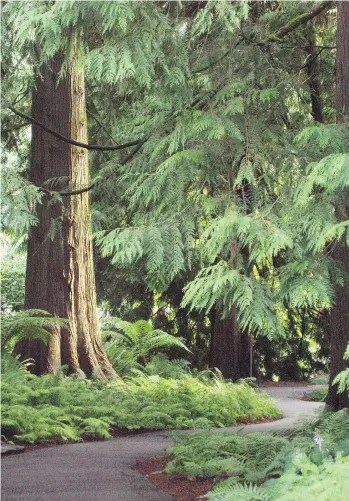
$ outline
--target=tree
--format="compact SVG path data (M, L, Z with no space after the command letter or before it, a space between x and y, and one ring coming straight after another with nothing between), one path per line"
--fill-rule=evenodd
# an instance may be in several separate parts
M292 326L292 342L276 341L288 353L300 353L307 344L306 321L331 305L331 263L326 250L340 235L332 208L336 196L320 170L331 161L331 174L335 173L334 156L324 161L323 154L344 152L336 146L345 136L344 129L312 123L311 116L327 122L331 117L332 87L333 14L330 1L313 4L295 2L254 4L214 1L182 5L135 2L70 2L64 6L32 2L41 14L32 18L39 37L44 40L43 63L51 64L66 51L66 59L57 71L64 82L71 48L65 34L84 26L83 56L80 60L86 71L88 113L95 142L104 137L138 147L129 154L113 152L120 147L98 148L71 140L71 130L58 130L55 123L42 122L48 119L16 111L22 120L34 120L34 130L50 135L52 143L76 151L91 149L93 179L58 180L39 187L47 213L57 209L46 229L55 238L64 231L64 211L59 211L92 192L101 264L99 287L104 299L116 294L113 306L126 311L134 306L152 316L154 307L162 306L164 323L157 314L155 324L171 323L172 332L182 335L181 328L193 339L196 319L209 331L208 311L212 321L211 365L218 366L228 378L248 375L250 367L248 335L269 335L271 345ZM310 21L325 12L324 20L331 28L322 33L317 22L309 29ZM20 33L31 32L31 24L20 23ZM309 56L304 62L304 50Z
M331 360L330 367L330 384L325 406L331 410L338 410L349 406L349 396L347 390L337 394L338 387L332 383L337 374L349 367L348 359L343 358L349 339L349 251L348 240L344 233L341 240L333 245L332 257L342 268L344 273L343 284L335 284L335 301L330 316L330 334L331 338L330 353ZM349 116L349 2L337 2L337 29L336 44L337 48L336 61L336 106L338 122L348 122ZM347 188L338 194L337 211L339 220L349 219L349 192Z
M35 359L33 369L35 373L55 372L60 365L68 365L72 372L84 371L88 376L95 370L100 370L103 375L111 376L115 374L102 346L98 322L92 249L89 195L85 193L78 196L58 199L45 195L38 209L38 224L31 228L28 245L25 308L46 310L55 316L68 319L69 325L53 329L47 345L38 340L21 341L14 350L24 358ZM86 143L87 139L84 75L79 64L79 40L76 32L73 36L73 52L71 56L71 71L63 77L59 77L64 59L63 52L44 64L36 81L32 99L32 117L66 137ZM88 160L86 150L60 140L33 124L32 129L31 164L30 181L40 188L53 178L59 178L74 186L88 185Z
M277 300L287 302L286 298L278 297L272 284L274 272L272 262L276 255L287 252L293 245L291 228L287 227L281 208L293 203L289 194L294 174L298 175L300 170L292 139L295 131L306 123L309 107L303 105L303 82L297 76L303 59L297 56L303 52L286 50L281 44L287 35L287 43L308 45L308 37L302 31L307 22L331 7L330 1L309 7L297 2L282 5L281 9L266 8L263 20L248 11L246 3L208 2L196 11L185 9L182 20L177 12L178 45L188 66L184 79L170 89L159 79L159 87L152 87L142 101L137 100L133 114L135 127L152 128L153 133L139 158L120 179L125 185L128 220L127 227L101 233L99 237L102 253L110 256L120 266L129 266L132 262L143 267L146 284L156 292L164 291L176 276L185 276L188 270L199 273L194 281L189 278L183 305L207 311L214 308L212 332L211 360L220 368L235 366L238 343L228 338L234 333L238 340L247 339L247 333L277 333L278 326L272 311ZM226 346L235 346L235 350L216 350L222 343ZM195 269L190 259L199 253L201 260L195 259ZM153 111L150 118L147 110L149 105ZM247 353L238 357L245 361ZM233 319L228 310L234 310Z
M14 57L23 56L38 75L33 85L32 108L31 116L18 110L11 104L8 108L23 119L32 122L31 181L44 196L37 210L38 224L32 228L29 235L25 308L37 307L69 320L69 326L52 332L47 348L38 342L22 342L15 349L24 357L35 358L34 372L54 372L60 364L67 364L72 372L82 370L89 375L96 369L105 375L115 375L102 347L98 325L92 253L90 210L88 194L96 183L89 183L88 167L86 150L115 151L136 145L142 146L144 138L117 145L104 146L87 144L84 67L91 79L105 85L128 80L146 88L165 59L162 54L161 39L169 39L166 23L158 24L165 19L156 5L143 7L142 3L96 2L45 3L33 2L29 11L25 2L7 5L7 18L14 32L13 47L18 51ZM125 164L137 152L137 147L121 164ZM128 29L134 18L138 29ZM41 42L40 51L33 37ZM124 97L125 89L121 88L120 93ZM120 38L120 31L126 36Z

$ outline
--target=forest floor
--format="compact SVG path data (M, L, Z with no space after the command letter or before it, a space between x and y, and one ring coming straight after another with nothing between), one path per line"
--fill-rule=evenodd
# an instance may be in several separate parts
M163 458L165 451L173 443L168 432L154 432L127 436L122 436L110 441L87 442L56 447L33 449L27 453L9 456L2 460L2 501L176 501L194 501L211 489L211 480L195 481L177 476L169 477L162 472L167 460ZM243 433L262 431L278 431L291 428L301 415L310 415L323 406L322 403L301 400L303 394L325 386L307 385L273 385L262 389L274 398L284 417L276 421L250 425L243 427ZM216 429L217 432L236 431L237 427ZM179 433L190 433L190 431L182 431Z

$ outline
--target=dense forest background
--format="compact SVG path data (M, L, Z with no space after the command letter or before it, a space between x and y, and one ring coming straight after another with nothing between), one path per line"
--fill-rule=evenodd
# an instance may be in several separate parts
M234 380L249 376L301 380L319 371L330 371L330 381L349 365L343 358L349 338L349 255L348 244L349 126L349 4L345 2L266 1L262 2L152 2L4 1L2 21L2 87L3 239L7 251L2 269L2 312L40 309L71 322L52 326L49 341L25 339L16 344L15 353L35 360L34 373L55 372L61 365L90 374L98 367L104 375L113 375L126 365L119 350L102 344L98 314L110 330L128 328L110 316L129 322L151 320L150 332L165 332L181 339L190 351L186 356L194 368L217 367L225 377ZM347 394L330 385L326 404L334 410L348 405ZM181 340L166 351L171 359L183 356ZM113 334L105 328L104 341L112 345ZM145 363L142 352L135 362Z

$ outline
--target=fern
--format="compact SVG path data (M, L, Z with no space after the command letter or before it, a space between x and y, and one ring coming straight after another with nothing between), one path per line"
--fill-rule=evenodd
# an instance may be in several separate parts
M63 441L68 439L77 440L87 436L102 438L109 438L112 427L127 429L199 428L234 424L237 418L249 416L253 419L266 416L279 414L268 397L257 393L247 386L227 383L222 380L196 377L188 372L178 379L166 379L138 372L129 377L125 385L112 381L96 381L75 377L66 377L63 373L38 377L21 372L17 367L8 371L5 366L6 371L3 375L2 400L2 410L3 433L8 438L12 437L29 442L43 442L59 439Z
M38 339L45 343L47 343L50 334L50 330L62 326L67 323L67 320L53 317L46 311L35 309L30 309L15 313L3 317L2 322L1 350L9 350L13 344L21 340L34 339Z
M108 342L104 345L110 360L121 373L132 368L142 367L145 363L151 360L152 356L156 351L176 347L184 350L189 351L181 339L168 334L158 329L153 329L151 323L143 320L139 320L133 324L121 320L115 317L107 317L103 320L102 327L103 336L108 338Z

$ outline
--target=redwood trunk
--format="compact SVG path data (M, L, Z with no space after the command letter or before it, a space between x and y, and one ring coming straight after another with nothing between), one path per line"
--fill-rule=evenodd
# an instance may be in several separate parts
M74 197L65 197L63 202L46 195L37 210L38 224L31 229L28 244L25 308L37 308L46 310L56 317L68 318L70 325L53 330L47 346L38 340L23 341L18 344L15 351L25 358L35 359L33 370L36 374L54 373L60 365L68 365L71 372L82 371L89 376L95 369L108 377L115 374L102 346L97 315L91 234L89 195L85 193ZM87 143L87 130L85 104L84 75L77 67L75 54L70 74L59 80L58 76L63 62L63 55L58 56L42 68L41 76L37 79L32 102L32 117L63 135ZM43 186L48 179L62 177L73 186L85 186L88 182L88 159L86 150L68 144L55 138L33 124L32 131L31 162L31 181L38 186Z
M241 378L248 377L250 374L249 349L249 338L247 334L241 332L238 325L236 308L234 305L228 317L222 318L220 312L216 310L211 316L212 328L212 332L210 349L209 366L212 368L217 368L221 371L224 378L235 380Z
M344 237L336 244L332 256L342 267L345 273L344 287L337 285L335 289L335 303L330 315L330 333L331 337L330 354L330 384L326 404L327 408L331 410L338 410L349 406L348 391L337 394L337 386L332 386L333 378L340 372L349 366L348 360L343 360L343 355L349 340L349 249ZM337 117L338 121L348 120L349 116L349 2L337 2L337 37L336 44L337 48L336 61L336 101ZM343 218L347 219L349 216L349 211L348 190L341 194L344 210Z

